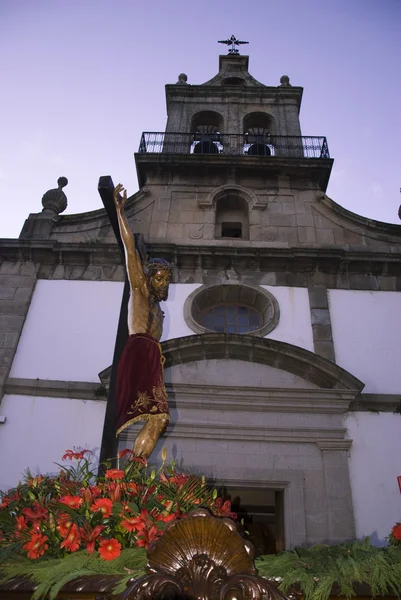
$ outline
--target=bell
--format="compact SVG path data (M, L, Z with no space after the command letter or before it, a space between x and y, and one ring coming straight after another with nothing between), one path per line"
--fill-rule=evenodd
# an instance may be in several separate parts
M218 149L216 144L211 141L201 141L197 143L196 144L194 148L194 153L199 154L216 154L218 153Z
M260 142L258 142L251 145L248 150L248 154L251 155L266 156L270 156L271 154L270 148L265 144Z

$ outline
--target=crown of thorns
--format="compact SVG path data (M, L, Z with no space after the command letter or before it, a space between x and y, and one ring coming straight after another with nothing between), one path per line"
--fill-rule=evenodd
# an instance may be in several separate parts
M143 268L144 274L147 276L152 276L159 270L167 270L171 273L175 263L171 263L164 259L158 258L154 258L144 263Z

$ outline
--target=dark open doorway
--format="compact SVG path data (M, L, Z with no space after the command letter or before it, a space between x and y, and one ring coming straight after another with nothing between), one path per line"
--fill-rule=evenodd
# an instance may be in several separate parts
M226 487L224 490L224 496L230 500L232 504L232 511L237 513L240 521L243 521L243 525L248 537L254 546L256 556L264 554L271 554L283 551L285 546L284 535L284 490Z

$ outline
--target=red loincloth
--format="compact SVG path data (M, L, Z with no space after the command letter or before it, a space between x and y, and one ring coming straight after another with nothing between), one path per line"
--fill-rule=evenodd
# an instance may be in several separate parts
M148 420L154 418L164 418L169 421L169 412L167 400L167 395L164 382L164 371L163 366L164 360L159 342L149 335L145 334L135 334L129 336L120 359L118 369L116 398L117 416L117 437L126 427L139 420Z

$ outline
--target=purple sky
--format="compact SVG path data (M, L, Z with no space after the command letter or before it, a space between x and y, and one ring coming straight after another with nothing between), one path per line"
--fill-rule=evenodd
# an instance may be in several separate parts
M131 194L138 189L133 156L138 147L142 131L164 131L166 118L164 84L176 82L178 73L187 72L189 84L202 84L218 72L218 55L228 50L216 41L234 35L251 43L240 51L250 56L250 73L265 85L278 85L281 74L289 75L292 84L304 87L301 123L303 135L326 135L331 155L335 160L327 194L349 210L377 220L399 223L397 213L401 198L401 86L400 67L401 45L401 0L279 0L172 0L168 1L154 0L1 0L0 4L1 128L0 163L1 237L17 237L28 213L41 211L41 197L62 174L69 179L67 213L80 213L102 207L97 190L98 176L110 174L115 183L122 181Z

